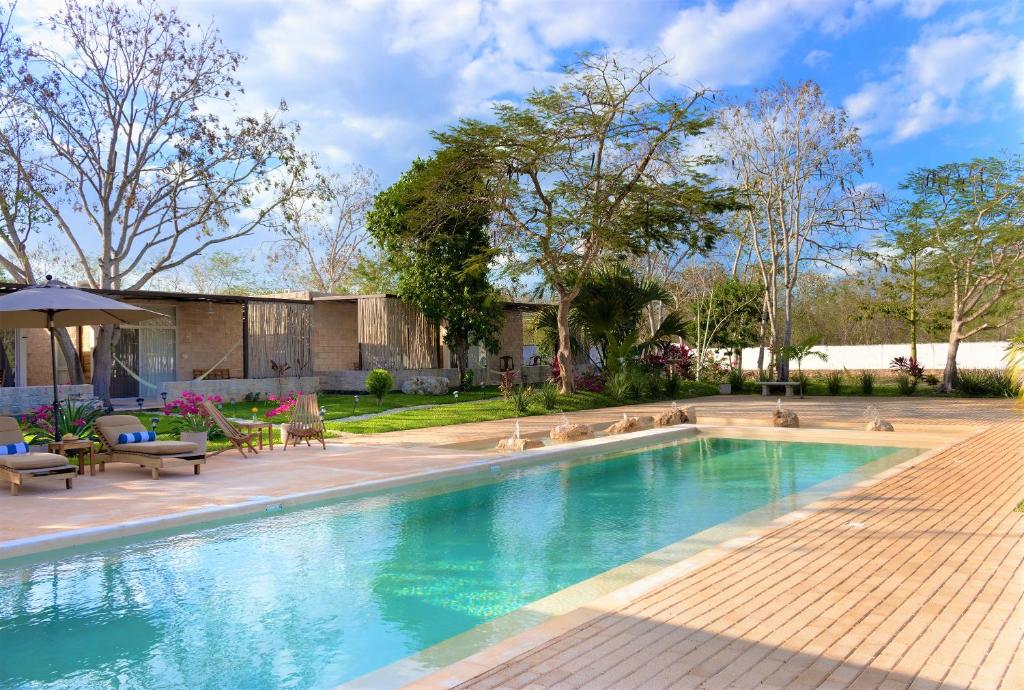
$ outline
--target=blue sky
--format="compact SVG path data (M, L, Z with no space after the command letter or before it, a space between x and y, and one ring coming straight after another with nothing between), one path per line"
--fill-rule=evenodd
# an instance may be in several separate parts
M1017 148L1024 142L1024 23L1020 3L923 0L771 0L710 3L675 0L603 1L460 0L391 2L318 0L191 0L179 4L180 12L198 21L216 20L229 44L249 56L242 75L254 106L271 107L283 96L304 130L303 141L334 167L356 162L374 168L387 184L415 157L431 150L430 129L444 127L460 116L486 116L494 100L518 100L529 88L548 85L579 50L608 48L641 53L660 51L673 58L670 82L679 89L704 83L740 98L752 88L785 80L819 80L833 103L845 106L864 131L877 163L865 178L891 188L909 168Z
M394 180L415 156L431 152L430 130L443 128L461 116L486 116L495 100L517 100L531 88L549 85L578 51L610 49L641 54L659 51L673 58L666 87L682 89L703 83L736 98L779 80L817 79L833 103L846 107L863 130L876 162L864 177L890 191L910 168L1020 148L1024 138L1024 17L1021 1L865 0L739 0L735 2L693 2L686 0L408 0L182 0L174 5L191 22L217 22L228 45L248 56L240 75L247 89L243 110L273 109L282 97L303 129L302 142L334 170L355 163L375 169L384 185ZM60 0L29 0L18 7L23 20L51 13Z

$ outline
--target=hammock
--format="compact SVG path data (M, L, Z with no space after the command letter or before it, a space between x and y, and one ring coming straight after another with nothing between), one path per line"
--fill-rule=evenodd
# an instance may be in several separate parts
M160 384L155 384L143 378L115 355L112 356L113 361L117 364L130 376L144 386L155 390L159 390ZM229 355L242 343L240 339L211 367L200 376L192 380L197 381L201 381L226 360Z

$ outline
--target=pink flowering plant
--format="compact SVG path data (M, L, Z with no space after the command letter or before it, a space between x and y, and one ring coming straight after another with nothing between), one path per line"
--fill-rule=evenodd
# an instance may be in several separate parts
M277 404L271 409L266 411L264 414L267 419L272 419L289 413L293 409L297 402L297 397L302 395L302 391L298 391L290 390L286 396L279 396L271 394L266 397L268 401Z
M35 408L20 418L28 442L34 445L56 441L69 434L81 439L94 439L94 421L103 414L103 410L96 400L69 400L61 402L55 429L53 409L53 405L42 405Z
M220 395L205 396L201 394L186 390L181 393L179 397L165 404L163 414L171 418L168 423L172 430L178 432L205 432L212 437L217 428L214 422L206 413L202 406L203 401L208 400L215 404L220 404L224 401Z

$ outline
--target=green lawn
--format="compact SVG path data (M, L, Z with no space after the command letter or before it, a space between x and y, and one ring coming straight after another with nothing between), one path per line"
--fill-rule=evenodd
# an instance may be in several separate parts
M355 394L320 394L317 399L321 406L326 408L325 419L330 420L380 412L385 410L422 405L437 405L452 404L457 401L452 392L445 395L412 395L399 392L387 393L380 405L370 394L359 394L357 404ZM278 406L275 402L260 401L258 402L225 402L222 409L226 416L249 420L253 415L252 408L257 408L256 419L266 421L265 412ZM490 386L459 392L458 401L474 401L497 397L499 393L497 387ZM288 422L288 414L272 418L275 423Z
M364 434L442 426L472 422L510 419L517 416L510 402L502 400L496 388L485 388L460 393L457 404L453 395L437 396L389 394L378 409L375 400L360 395L360 401L353 411L354 399L349 395L321 395L318 400L328 409L326 414L328 435L338 435L342 432ZM555 409L545 409L539 394L534 396L527 416L551 414L645 402L650 401L630 399L619 401L606 394L579 392L569 396L560 395ZM274 403L247 403L225 404L223 409L227 416L248 419L252 416L251 407L258 407L257 420L267 421L263 413L273 407ZM174 439L178 437L170 428L170 418L158 411L133 413L149 428L153 417L158 418L157 433L159 439ZM707 383L685 382L681 393L675 399L682 399L716 394L717 387ZM348 417L385 410L429 404L440 405L432 408L408 410L365 420L343 421ZM215 451L228 446L224 440L210 439L207 449ZM276 424L287 420L287 415L272 418ZM275 429L275 438L279 440L281 433Z
M371 419L351 422L339 421L327 422L328 429L344 432L363 434L415 429L475 422L510 419L516 416L511 404L502 400L482 400L426 410L411 410ZM619 401L608 395L588 392L578 392L568 396L559 396L556 408L546 410L539 395L533 398L526 416L532 416L631 404L651 401L630 399ZM681 393L675 399L681 399L711 395L717 393L717 387L707 383L685 382Z

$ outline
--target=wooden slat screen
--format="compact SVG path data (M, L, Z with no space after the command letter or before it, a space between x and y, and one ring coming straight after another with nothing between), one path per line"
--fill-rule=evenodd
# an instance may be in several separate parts
M312 305L283 302L250 302L248 306L249 374L250 378L270 378L276 376L270 361L289 365L286 376L312 375Z
M437 366L437 328L416 309L395 298L383 297L361 298L358 303L358 329L362 370L368 370L380 367L390 370L433 368Z

